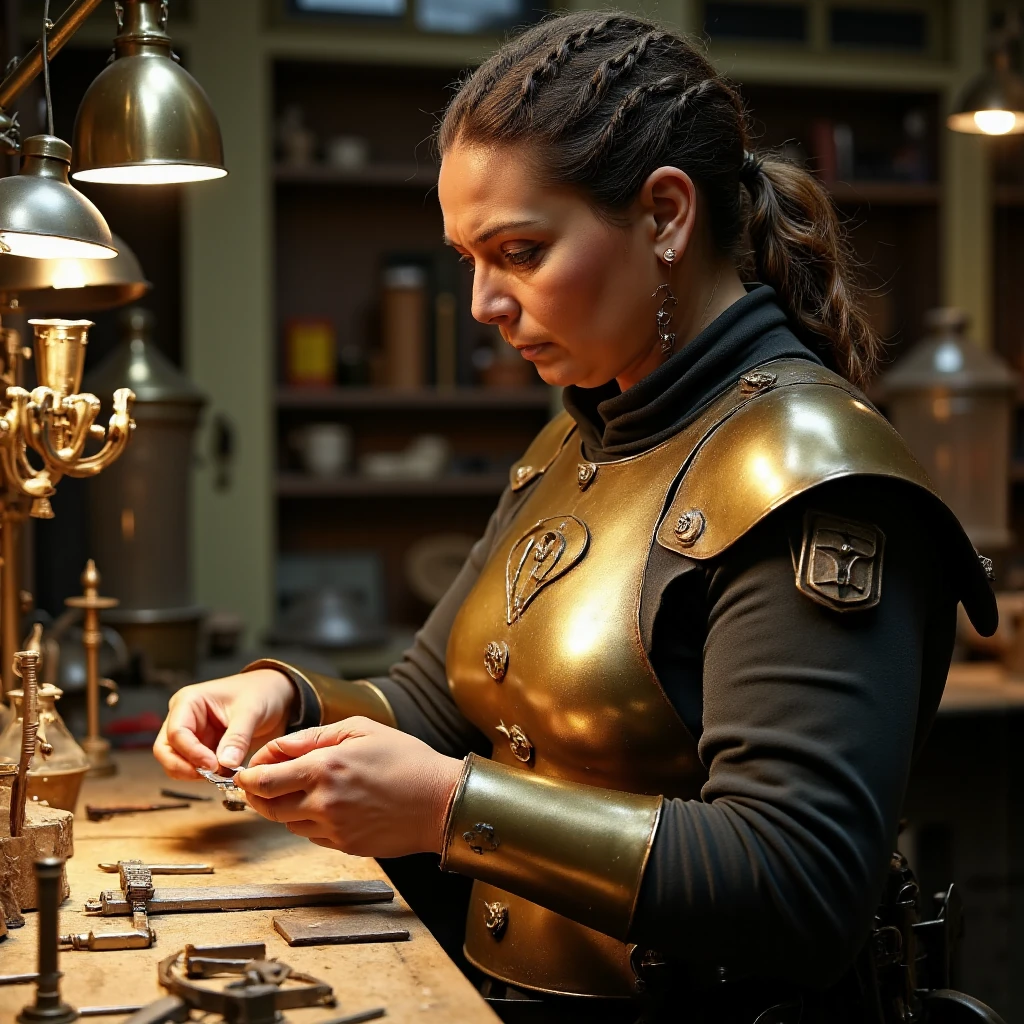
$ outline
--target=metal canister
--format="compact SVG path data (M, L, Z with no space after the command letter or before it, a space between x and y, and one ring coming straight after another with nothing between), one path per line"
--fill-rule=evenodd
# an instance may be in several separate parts
M96 562L104 567L104 588L121 602L116 610L105 613L104 621L117 628L131 651L141 654L147 674L188 676L195 671L205 610L193 603L189 553L190 500L194 436L206 398L200 390L160 352L152 340L153 314L135 306L122 314L123 341L85 381L95 394L109 394L117 387L130 387L137 396L133 414L137 424L135 436L122 457L103 474L89 481L90 541Z

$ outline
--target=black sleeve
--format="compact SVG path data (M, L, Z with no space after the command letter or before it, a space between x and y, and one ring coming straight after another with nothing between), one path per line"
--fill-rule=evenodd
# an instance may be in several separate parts
M919 723L919 702L935 710L935 684L921 701L921 674L944 677L952 649L956 603L933 577L923 535L899 509L872 504L874 515L847 501L830 501L845 492L827 489L815 497L821 510L874 522L886 532L881 601L874 609L844 613L821 606L795 588L794 562L802 535L802 508L782 509L754 529L713 567L684 574L664 596L658 622L679 623L681 615L705 623L699 755L709 774L699 801L666 800L641 889L632 939L667 955L745 976L768 976L823 987L843 973L866 938L896 838L898 819Z
M492 745L459 711L449 691L445 665L445 655L450 630L461 605L477 580L495 542L522 498L506 489L481 539L476 543L454 582L432 611L401 660L391 668L388 675L370 680L386 695L396 717L398 728L421 739L439 752L461 758L471 751L489 755ZM292 730L319 724L319 707L315 696L307 685L296 679L299 692L299 706L290 726Z

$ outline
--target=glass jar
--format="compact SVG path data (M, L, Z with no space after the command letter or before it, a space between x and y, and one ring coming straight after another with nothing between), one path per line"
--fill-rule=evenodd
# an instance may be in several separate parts
M73 737L56 709L56 702L62 695L62 690L50 684L44 684L38 688L39 725L35 752L30 762L28 774L28 800L46 802L49 806L73 812L84 777L89 767L88 757ZM14 706L14 716L0 737L0 761L18 763L22 744L22 713L23 689L10 690L8 695ZM53 750L47 754L42 753L47 746Z

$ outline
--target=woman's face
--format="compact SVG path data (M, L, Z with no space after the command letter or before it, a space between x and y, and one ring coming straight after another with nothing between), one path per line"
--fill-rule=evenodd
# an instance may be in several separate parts
M651 295L668 274L655 255L659 231L658 216L639 204L622 226L608 224L574 191L543 186L519 150L456 143L445 155L440 169L439 194L447 240L474 270L472 314L480 322L498 326L503 338L536 366L540 375L549 385L595 387L614 379L639 379L634 370L656 358L659 341L654 316L658 305Z

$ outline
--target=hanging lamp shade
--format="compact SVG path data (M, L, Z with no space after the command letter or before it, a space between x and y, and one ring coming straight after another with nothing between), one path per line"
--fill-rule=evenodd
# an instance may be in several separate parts
M0 261L8 254L36 259L113 259L117 254L109 228L99 210L81 193L72 186L68 179L71 150L67 143L53 136L39 135L26 139L22 146L22 160L19 174L0 178Z
M150 289L136 255L118 235L112 235L113 244L118 256L109 260L79 259L32 259L11 255L0 257L0 310L19 309L31 312L44 311L53 315L110 309L136 301Z
M222 141L218 123L204 90L178 63L166 31L166 5L158 0L123 0L118 33L114 41L114 58L90 85L80 105L74 129L74 163L72 175L76 180L122 184L169 184L211 179L225 176Z
M1010 65L1008 53L1002 49L993 54L993 65L970 82L960 95L947 119L947 126L954 131L974 134L1001 135L1024 133L1024 80Z

